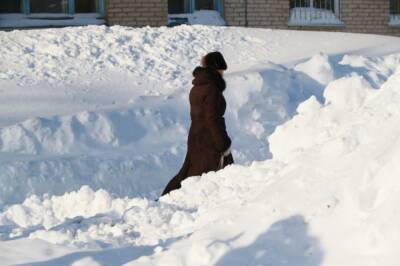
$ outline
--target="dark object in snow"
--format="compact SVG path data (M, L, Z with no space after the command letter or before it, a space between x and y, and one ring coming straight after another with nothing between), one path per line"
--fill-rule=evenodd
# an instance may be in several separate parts
M192 74L194 75L193 86L189 95L191 109L190 112L192 121L189 132L188 141L188 149L184 163L180 171L168 184L162 194L163 195L181 187L181 182L188 177L193 176L197 176L212 171L216 171L228 165L233 163L233 158L230 152L226 153L229 149L231 145L231 140L227 133L224 116L226 108L226 102L222 92L223 92L226 86L225 82L221 75L216 69L207 67L197 67Z

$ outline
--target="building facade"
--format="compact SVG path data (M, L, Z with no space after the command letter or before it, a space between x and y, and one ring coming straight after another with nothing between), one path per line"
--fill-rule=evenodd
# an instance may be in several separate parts
M400 0L289 0L225 0L225 19L228 25L256 27L264 27L280 29L295 29L318 30L381 34L400 36Z
M25 27L99 24L120 25L137 27L144 26L163 26L168 24L168 16L190 14L200 10L216 10L229 26L241 26L283 29L296 29L319 30L382 34L400 36L400 0L0 0L0 27L6 28Z

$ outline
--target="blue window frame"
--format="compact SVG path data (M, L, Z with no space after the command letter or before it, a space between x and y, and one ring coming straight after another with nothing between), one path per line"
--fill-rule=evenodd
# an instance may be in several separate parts
M214 10L218 11L221 14L223 14L223 0L168 0L168 13L171 14L175 14L192 13L197 10L203 9Z
M37 13L71 14L88 13L97 13L104 16L104 0L0 0L0 14L15 13L22 13L26 15Z

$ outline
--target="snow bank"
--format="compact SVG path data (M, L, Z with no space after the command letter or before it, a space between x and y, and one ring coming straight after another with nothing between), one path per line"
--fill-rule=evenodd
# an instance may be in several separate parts
M324 85L326 85L334 79L334 71L327 55L323 54L314 55L311 59L306 62L299 64L295 67L295 70L302 72L308 75L313 78L317 81Z
M41 261L51 265L123 265L262 265L353 265L397 265L399 210L394 202L398 202L399 120L400 55L386 53L398 50L399 39L359 35L184 26L171 29L141 29L94 27L0 33L1 58L10 61L10 68L0 59L0 102L22 103L33 108L49 105L45 111L51 115L21 111L23 119L10 119L0 130L0 240L1 258L8 264L20 264ZM186 132L189 124L187 100L191 71L204 52L219 48L226 56L231 69L226 73L227 125L234 142L234 157L239 164L184 181L183 188L157 201L152 200L180 165L185 151ZM70 44L76 44L81 51L75 59L65 52ZM56 104L66 99L77 105L67 111ZM98 57L82 52L96 46L103 47ZM76 69L75 80L65 73L67 68ZM130 46L139 57L137 62L130 58ZM106 60L109 55L118 56L116 65ZM31 93L42 86L43 90L30 100ZM120 84L125 89L115 90Z
M177 110L160 110L165 113L161 118L159 110L144 108L138 108L136 109L130 109L106 112L90 112L86 111L72 116L58 116L47 118L36 118L30 119L21 123L0 129L0 149L2 152L34 155L58 155L79 153L86 154L98 150L109 149L121 147L127 147L131 144L143 141L143 137L149 139L163 136L171 136L167 128L173 128L175 134L179 134L179 129L184 126L175 121Z
M0 209L10 204L19 203L31 195L61 195L87 185L95 190L104 189L121 197L144 196L154 198L180 167L186 148L186 137L189 121L187 96L191 80L191 71L199 62L202 55L209 50L222 50L230 67L225 76L228 86L225 93L228 104L226 117L228 130L233 140L233 151L236 163L246 165L272 157L267 139L278 126L290 119L296 114L298 105L314 94L317 101L323 102L324 87L332 88L325 93L334 94L343 87L364 86L363 82L368 82L372 88L378 89L395 70L400 60L398 55L371 57L350 54L341 56L328 54L366 44L383 49L387 44L396 45L396 39L386 37L378 38L337 34L329 46L324 43L329 34L197 26L189 27L132 29L123 27L89 27L38 30L1 33L0 72L3 78L0 83L5 85L0 98L0 121L6 119L7 123L0 128ZM304 37L320 44L321 53L301 44ZM300 40L296 49L283 49L288 40ZM359 85L356 79L350 85L349 72L363 80ZM28 119L9 118L19 112ZM344 96L343 105L354 90L348 90L350 94ZM80 52L71 53L71 47ZM341 43L351 43L345 48ZM354 101L361 95L353 95ZM117 59L111 64L110 57ZM297 59L309 55L305 60ZM348 80L349 84L339 84Z
M273 265L368 265L398 265L398 255L395 247L399 245L399 233L397 224L400 219L398 206L392 203L399 201L397 176L400 171L398 163L400 156L399 127L400 71L389 78L379 91L371 90L370 86L356 77L350 77L350 82L339 82L343 87L324 105L318 104L313 97L302 105L299 114L276 131L270 139L274 160L256 164L246 169L228 169L212 177L207 176L186 182L183 189L164 199L169 202L175 202L185 198L189 203L199 189L204 196L198 208L210 216L217 215L218 219L201 228L188 237L169 246L165 251L134 261L127 265L143 265L162 264L174 262L178 265L255 265L269 263ZM345 87L353 83L366 85L355 89L356 94L363 90L363 99L344 111L342 101L352 88ZM240 175L239 189L226 186L225 175L234 180ZM303 139L306 129L312 129L310 138ZM208 187L212 192L204 195L203 187ZM307 143L300 152L298 143ZM355 103L351 96L348 105ZM286 162L279 165L280 158ZM334 101L340 94L339 101ZM228 196L222 200L221 195ZM286 145L282 145L284 138Z
M0 78L7 80L19 80L23 84L46 80L53 83L62 82L73 82L83 76L92 74L102 70L115 69L119 71L124 71L137 76L144 76L160 80L170 80L183 70L187 70L185 66L187 61L193 64L199 59L198 53L204 53L208 50L218 50L218 43L203 43L204 38L218 39L220 34L218 31L198 31L195 36L184 26L171 29L163 28L153 28L147 27L139 29L135 29L124 27L89 26L80 28L52 29L26 31L21 35L21 31L5 32L0 33L0 46L3 52L1 56L0 71ZM190 39L192 49L185 49L188 39Z
M58 195L78 189L83 185L89 185L94 189L104 188L120 196L144 195L154 197L180 166L186 149L187 130L189 123L187 98L173 95L167 96L156 96L140 98L125 106L117 109L81 112L73 115L60 115L43 118L34 118L0 129L0 150L3 156L19 158L12 162L8 160L0 161L0 183L4 184L1 189L0 206L21 201L31 194L41 195L45 194ZM276 127L289 119L295 114L297 105L312 95L322 98L322 87L316 81L292 69L275 63L264 64L263 69L240 75L226 75L229 90L225 93L229 105L227 113L227 122L234 144L233 148L236 163L247 164L254 160L261 160L270 157L268 144L266 140ZM23 180L28 180L30 186L19 186Z
M274 265L347 265L350 260L352 265L397 265L397 250L399 235L396 221L400 221L399 211L396 203L399 199L397 176L400 171L398 163L400 156L399 127L400 103L400 72L395 72L379 90L373 90L365 80L354 75L335 83L326 91L327 101L322 105L313 96L298 107L298 113L294 118L278 128L269 140L274 159L255 163L247 167L235 165L218 172L191 178L185 181L182 188L164 197L158 202L141 199L114 198L102 190L95 192L87 187L60 197L29 198L23 204L11 206L0 214L0 223L9 228L2 234L5 239L22 236L75 247L118 247L128 244L151 248L152 252L134 260L126 265L242 265L246 263L256 265L267 261ZM363 94L358 102L350 96L346 105L351 107L343 110L343 100L354 87L354 95ZM337 89L332 98L329 90Z
M13 205L0 215L0 224L11 224L15 226L8 232L12 238L24 236L33 239L41 239L49 242L72 246L97 248L111 245L116 246L131 244L157 244L161 238L166 238L178 229L173 228L183 223L188 224L194 223L194 217L190 210L182 207L166 204L161 205L146 199L113 198L109 193L104 190L94 191L85 185L78 191L69 193L62 196L42 197L32 196L24 201L22 205ZM140 233L148 230L152 231L145 236ZM182 227L177 230L182 232Z
M321 109L321 106L314 97L302 103L298 108L299 115L294 117L291 122L279 127L269 138L271 151L275 159L287 161L302 154L308 149L316 145L324 145L334 135L343 130L343 121L339 120L338 113L347 115L351 111L359 110L363 105L368 96L373 90L371 86L365 79L360 76L352 76L332 81L325 90L324 95L326 105L326 109ZM351 151L354 145L358 145L358 141L357 137L353 131L348 131L346 137L338 140L331 146L335 146L335 154L339 154L346 151ZM324 116L328 109L334 109L337 113L331 112L326 119ZM298 132L296 138L292 138L294 129ZM333 150L328 150L327 153L333 154ZM346 119L345 115L342 119Z

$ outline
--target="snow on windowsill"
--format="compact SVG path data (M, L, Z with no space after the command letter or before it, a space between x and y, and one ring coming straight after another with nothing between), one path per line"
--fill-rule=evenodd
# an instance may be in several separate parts
M226 24L225 20L223 19L218 11L212 10L198 10L193 13L177 14L172 14L168 15L169 23L169 24L175 22L183 22L183 24L188 24L193 25L197 24L206 25L221 26L225 26Z
M290 12L288 26L316 26L321 27L319 26L326 27L343 27L344 23L338 18L336 14L329 10L326 10L314 8L293 8Z
M70 15L71 14L56 14L39 13L35 14L31 14L27 15L19 14L4 14L0 15L0 28L29 28L33 27L72 26L94 25L98 25L105 24L105 21L101 15L97 13L90 13Z
M316 21L296 20L291 20L288 22L288 26L298 26L317 27L344 27L345 25L344 23L339 20L339 21L334 22L330 21L326 21L322 20Z
M400 14L396 14L398 15L391 15L390 17L389 26L394 27L400 27Z

